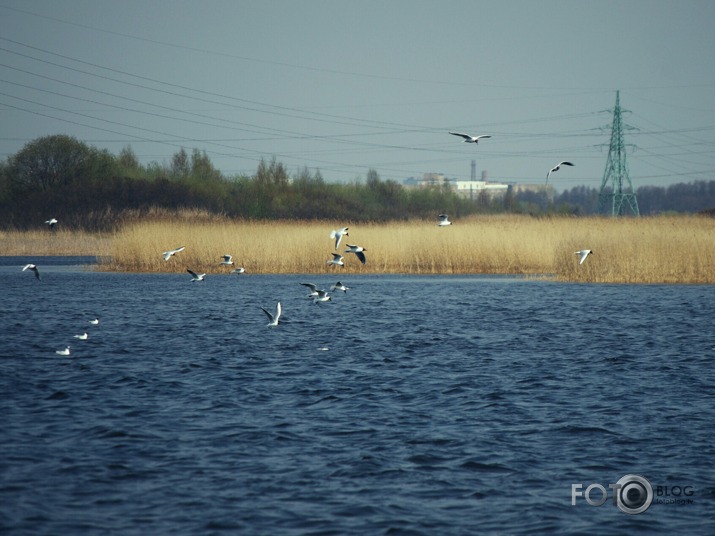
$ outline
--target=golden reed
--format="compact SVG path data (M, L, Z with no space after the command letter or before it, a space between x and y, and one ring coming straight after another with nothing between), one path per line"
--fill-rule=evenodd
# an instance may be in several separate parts
M47 227L41 230L23 231L0 231L0 256L31 256L35 255L50 256L100 256L109 255L112 239L112 235L105 233L92 233L81 231L73 231L57 229L52 231Z
M211 274L229 273L231 268L219 265L223 254L232 254L235 263L253 274L388 273L413 274L517 274L576 282L621 283L715 283L715 248L711 245L715 234L715 219L700 216L646 217L639 218L571 217L532 218L528 216L494 215L455 219L450 227L438 227L435 221L360 223L329 221L248 221L180 218L128 223L110 237L97 237L94 243L101 251L92 253L108 258L98 266L100 270L138 272L184 272L186 268ZM349 236L344 237L338 249L342 253L348 243L366 247L367 264L363 266L353 254L343 252L345 267L339 268L326 264L335 250L329 231L350 225ZM18 254L6 251L6 243L23 243L23 238L2 232L0 244L2 255ZM594 253L580 266L574 251L590 248ZM162 252L179 247L187 248L168 261L162 260ZM34 254L48 254L39 240L33 237ZM90 236L78 234L78 239L85 247L93 242ZM70 254L89 254L81 247L75 247ZM50 245L53 237L40 232Z

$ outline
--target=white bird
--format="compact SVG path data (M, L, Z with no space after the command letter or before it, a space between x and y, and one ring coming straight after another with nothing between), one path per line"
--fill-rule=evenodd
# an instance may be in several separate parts
M234 265L234 263L232 260L232 255L226 254L221 257L225 260L218 264L229 266Z
M23 267L22 271L28 270L28 269L33 271L35 275L35 276L38 280L42 280L38 269L36 265L30 263Z
M491 138L491 135L486 135L472 136L467 134L449 131L450 134L464 138L464 143L473 143L478 144L479 139L484 139Z
M315 284L311 283L299 283L302 285L307 287L312 291L306 296L309 297L314 297L318 295L318 290L319 290Z
M317 290L317 294L318 295L313 298L313 303L316 304L323 302L331 301L331 298L325 290Z
M343 236L349 236L348 231L349 227L345 227L341 229L336 231L337 230L332 230L330 234L330 238L335 240L335 249L337 250L340 242Z
M231 271L230 273L235 274L241 274L245 273L245 270L242 266Z
M575 255L579 255L580 257L579 261L579 265L583 264L583 263L589 255L593 253L591 250L581 250L574 253Z
M87 340L88 338L88 332L87 334L86 332L81 335L74 335L74 338L81 340Z
M330 289L332 291L341 290L339 291L347 292L350 288L344 285L340 282L335 283L337 284L331 286Z
M562 161L551 169L550 170L547 174L546 181L548 185L548 181L551 174L552 173L559 170L562 165L570 166L574 166L574 164L570 162L566 161Z
M70 355L70 346L68 345L64 350L60 350L55 352L57 355L61 355L65 356Z
M186 248L184 246L171 250L164 252L163 253L163 257L165 261L168 261L171 257L180 252L184 250Z
M448 216L447 214L440 214L439 217L440 220L437 226L447 226L452 224L453 223L449 221Z
M187 269L187 272L191 274L192 278L191 281L194 282L203 281L206 275L205 273L199 274L196 273L189 269Z
M89 323L93 325L98 325L100 322L98 318L96 318L92 320L89 320Z
M366 264L366 258L363 252L367 251L367 249L360 246L347 244L349 249L343 251L345 252L354 253L358 258L362 264Z
M282 310L280 301L278 302L275 316L262 307L261 310L266 314L270 321L268 325L270 327L276 327L279 323L279 319L281 315Z
M48 220L43 223L50 225L49 226L51 230L58 222L58 220L54 218L52 218Z
M341 254L337 253L332 253L333 257L333 259L332 260L328 260L327 263L329 265L344 266L344 262L343 261L344 257Z

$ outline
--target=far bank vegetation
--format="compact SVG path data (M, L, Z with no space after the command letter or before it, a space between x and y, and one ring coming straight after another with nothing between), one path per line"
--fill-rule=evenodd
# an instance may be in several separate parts
M46 219L53 217L59 220L58 228L99 232L112 232L131 222L150 218L157 212L203 212L227 218L245 220L343 220L357 222L403 221L435 218L438 213L448 213L452 219L491 214L570 215L595 215L598 207L598 189L580 186L558 193L546 190L514 193L511 189L502 197L479 196L474 201L460 196L446 184L408 189L396 180L385 180L372 168L348 183L336 183L324 179L320 169L291 171L274 159L260 161L253 175L226 176L216 169L204 151L179 149L167 162L142 164L128 145L117 156L88 145L69 136L55 135L33 140L0 163L0 229L30 230L39 228ZM715 181L699 181L689 184L678 183L665 188L646 186L637 189L641 215L704 212L715 209Z
M633 218L574 216L590 211L572 197L579 193L594 203L594 194L581 188L565 193L570 201L558 206L554 200L544 209L534 198L511 195L482 204L460 197L447 187L405 188L395 181L381 179L374 169L347 185L325 182L320 172L304 169L292 174L276 160L261 160L254 176L223 177L203 152L179 150L168 164L141 165L129 146L117 157L65 136L51 136L33 141L0 165L0 255L93 255L101 259L100 269L136 272L183 272L187 267L212 274L228 273L229 269L218 265L222 255L229 254L250 273L326 273L337 271L326 264L334 249L329 230L350 225L350 236L342 240L341 251L348 242L366 247L368 262L364 267L352 254L345 254L346 266L337 273L486 274L515 274L578 282L661 283L715 283L712 240L715 218L687 214ZM706 203L715 196L715 180L683 189ZM186 250L166 263L161 258L161 252L183 245ZM595 253L579 267L574 251L590 248ZM436 227L438 213L448 213L454 225L443 228ZM51 231L41 222L52 216L60 221Z

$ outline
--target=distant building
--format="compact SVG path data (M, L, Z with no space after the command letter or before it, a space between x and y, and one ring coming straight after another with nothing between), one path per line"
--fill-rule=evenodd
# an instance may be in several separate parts
M428 185L433 186L441 186L449 181L444 174L440 173L425 173L422 180L422 185L424 186Z
M447 178L444 174L435 172L425 173L421 179L417 179L413 177L404 180L403 185L409 187L420 187L447 186L461 196L475 200L481 195L486 195L490 197L496 197L504 195L510 188L511 184L496 182L491 182L487 180L487 170L482 171L482 180L460 180Z
M458 180L451 182L452 187L460 196L472 199L476 199L482 192L492 197L503 196L510 189L510 184L493 182L489 182L484 180L476 181L462 181Z

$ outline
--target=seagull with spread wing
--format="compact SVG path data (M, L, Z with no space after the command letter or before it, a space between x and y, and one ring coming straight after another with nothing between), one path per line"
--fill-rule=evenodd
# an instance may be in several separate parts
M35 276L38 280L42 280L41 279L40 273L36 265L31 263L26 265L25 265L22 270L23 271L28 270L28 269L34 272Z
M162 253L164 261L168 261L171 257L180 252L184 250L186 248L183 246L178 248L164 252Z
M566 161L563 161L558 164L552 168L550 170L547 174L546 180L546 184L548 184L549 176L550 178L551 173L555 172L559 170L561 166L565 165L568 166L574 166L574 164L570 162Z
M266 315L269 318L270 322L267 327L276 327L279 323L279 319L281 315L282 310L280 301L277 304L276 312L275 316L266 310L267 309L261 308L261 309Z
M491 138L491 135L482 135L474 136L467 134L455 132L450 131L449 134L457 136L464 138L463 142L467 143L471 143L478 144L479 139L484 139Z
M579 256L579 265L583 264L589 255L593 253L592 250L581 250L574 253L574 254Z

